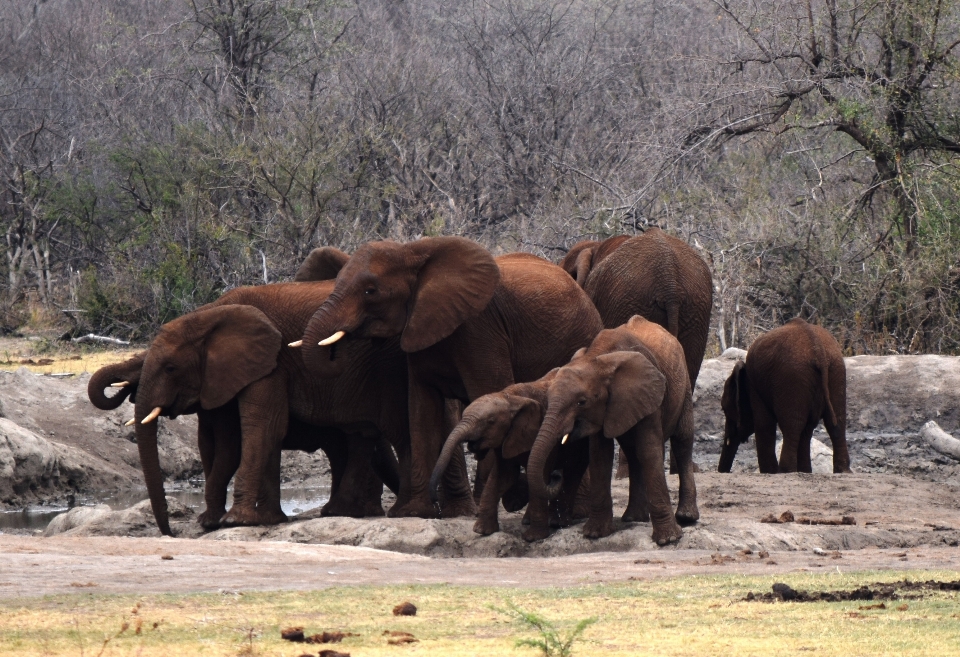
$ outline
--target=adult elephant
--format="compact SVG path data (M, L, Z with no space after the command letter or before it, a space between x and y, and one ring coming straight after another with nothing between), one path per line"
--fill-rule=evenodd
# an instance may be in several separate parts
M321 448L326 455L331 467L331 488L329 501L321 508L321 515L360 517L382 515L381 497L384 482L395 494L399 489L398 465L389 444L381 438L372 444L363 436L349 435L333 427L314 427L292 419L281 448L312 453ZM206 508L197 521L208 530L217 528L225 511L227 485L239 466L241 434L238 408L235 401L217 409L206 410L199 406L191 410L198 415L198 445L205 478ZM102 410L117 409L126 398L134 403L146 353L142 352L129 359L100 368L92 375L88 384L88 396L93 405ZM280 485L278 471L260 485L263 491L278 490ZM116 394L107 395L109 389Z
M739 446L755 433L759 468L762 473L812 471L810 448L813 431L822 419L833 444L833 468L835 473L850 472L850 460L846 439L846 391L845 366L841 349L835 338L823 328L797 318L759 337L750 346L744 362L738 361L725 384L720 403L725 415L724 439L718 470L729 473ZM784 436L778 464L775 449L777 425Z
M358 338L397 338L408 359L411 451L411 498L396 503L389 515L435 517L436 511L429 494L429 479L443 444L442 418L445 398L469 403L482 395L499 391L515 382L532 381L566 362L577 349L588 344L602 327L599 315L584 292L559 267L530 254L512 254L495 258L482 246L461 237L435 237L408 243L374 242L360 246L340 272L330 299L317 310L303 334L304 361L319 374L338 364L338 347ZM460 466L448 469L440 513L445 516L474 515L477 509Z
M584 536L597 539L613 532L610 481L613 456L613 438L618 440L629 464L630 497L623 521L652 520L654 541L661 545L678 540L682 534L678 523L693 523L699 518L692 458L693 432L693 406L682 346L665 329L637 315L621 327L604 330L552 378L547 395L547 411L528 460L528 482L531 497L551 497L555 494L545 480L549 476L548 457L559 444L589 438L591 514L583 528ZM680 470L680 493L677 511L673 514L663 468L664 442L669 438Z
M702 363L708 337L713 291L712 277L708 266L691 246L657 228L652 228L637 237L617 236L600 242L588 241L574 245L560 264L585 290L596 306L606 328L612 328L625 324L633 315L640 315L666 328L682 344L691 387L693 389Z
M334 381L319 380L306 370L299 350L284 345L300 336L315 310L326 301L334 286L331 281L269 285L232 290L215 302L164 325L146 353L136 393L135 416L137 442L150 500L161 532L170 533L157 450L157 416L173 417L202 409L220 417L211 424L212 437L200 431L201 442L215 446L215 454L229 453L230 440L241 434L232 508L219 521L226 525L270 524L286 520L279 503L279 488L261 489L264 481L278 481L280 447L294 421L314 427L332 427L349 433L384 438L395 448L402 464L409 461L406 380L406 361L395 340L359 340L340 346L336 365L343 371ZM229 459L216 457L211 467L208 491L225 490L231 469ZM215 523L219 500L208 496L208 522ZM230 407L235 402L239 427L230 428ZM405 490L401 467L400 496Z

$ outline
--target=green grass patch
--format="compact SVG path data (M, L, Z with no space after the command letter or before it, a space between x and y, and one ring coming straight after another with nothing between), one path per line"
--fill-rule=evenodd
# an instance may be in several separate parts
M805 591L850 589L879 582L959 579L960 572L935 571L900 573L886 571L849 574L796 573L777 577L699 576L558 589L518 589L445 586L342 587L306 592L124 596L87 594L0 601L0 655L96 656L261 655L297 657L333 647L354 657L404 654L459 655L539 655L542 650L517 643L540 636L515 613L505 613L511 606L548 621L561 636L569 636L583 619L595 617L571 646L572 655L829 655L960 655L960 600L957 592L926 592L923 599L889 603L882 609L864 609L870 602L808 603L762 603L741 601L748 592L766 592L778 580ZM339 644L321 646L289 643L280 638L281 629L301 625L307 635L328 631L354 632ZM388 645L387 631L411 632L419 642L405 645ZM415 617L394 617L390 611L396 604L409 600L419 607Z

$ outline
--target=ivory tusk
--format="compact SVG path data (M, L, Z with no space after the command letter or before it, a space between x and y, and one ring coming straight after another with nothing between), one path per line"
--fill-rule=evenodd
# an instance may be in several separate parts
M133 418L128 421L124 423L124 426L128 426L126 427L132 426L134 425L136 421L135 418Z
M122 381L120 382L110 384L110 387L119 388L123 388L131 384L130 383L129 381Z
M303 340L298 340L288 344L288 347L293 348L298 348L302 346L303 342Z
M569 433L564 435L561 441L561 444L566 444L566 441L567 443L569 437Z
M160 415L162 411L162 407L155 407L141 422L141 424L148 424L152 422Z
M340 330L342 331L338 331L332 335L318 343L319 346L327 346L336 342L342 338L345 334L345 331Z

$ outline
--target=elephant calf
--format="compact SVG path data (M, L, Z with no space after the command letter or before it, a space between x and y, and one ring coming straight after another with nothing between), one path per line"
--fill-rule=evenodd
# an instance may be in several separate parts
M502 391L481 396L465 409L462 419L448 437L431 478L431 495L435 497L442 478L453 455L465 442L478 459L493 457L487 481L484 486L474 531L484 536L499 531L498 507L518 481L540 427L546 409L549 384L557 370L555 369L537 381L510 385ZM551 472L556 464L563 468L563 486L556 503L545 497L530 497L526 518L530 523L522 536L529 541L542 539L549 535L551 522L561 526L571 523L575 498L589 458L586 442L579 441L555 451L548 466Z
M762 473L793 472L811 472L810 444L814 429L822 419L833 444L834 473L850 472L850 460L846 440L846 391L845 368L841 349L835 338L824 329L797 318L755 339L749 349L744 363L738 361L724 386L721 403L725 416L725 432L718 470L729 473L739 446L755 433L759 468ZM775 450L777 425L783 434L783 444L778 465Z

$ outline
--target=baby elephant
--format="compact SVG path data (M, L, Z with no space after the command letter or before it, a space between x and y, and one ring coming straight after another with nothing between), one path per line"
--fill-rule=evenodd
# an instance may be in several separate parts
M846 390L845 367L840 347L832 335L822 328L798 318L755 339L750 347L745 362L738 362L724 385L721 404L726 419L724 438L718 470L729 473L739 446L756 432L756 446L760 473L811 472L810 444L814 429L822 419L833 444L834 473L850 472L850 460L845 436L846 420ZM779 465L775 453L776 429L778 424L783 435L783 442Z
M548 386L558 370L554 369L538 381L510 385L502 391L479 397L464 410L462 419L447 439L431 479L431 495L436 498L439 483L454 453L464 442L479 459L492 452L494 458L482 495L474 531L484 536L499 531L498 507L502 499L506 507L508 493L518 481L540 427L546 407ZM577 490L587 466L589 456L587 442L581 441L554 451L550 458L549 469L562 468L564 484L555 503L546 497L530 497L527 514L529 524L522 536L529 541L546 538L551 524L565 525L570 523Z

